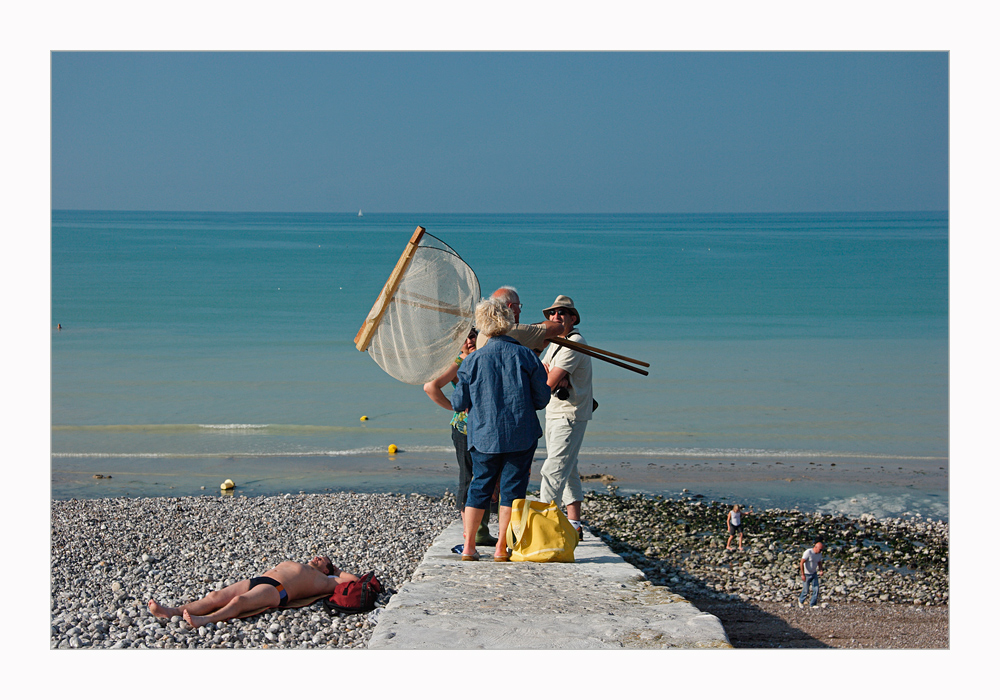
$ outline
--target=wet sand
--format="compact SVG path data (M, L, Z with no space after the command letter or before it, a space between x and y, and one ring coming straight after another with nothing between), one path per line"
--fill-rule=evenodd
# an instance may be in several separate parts
M760 459L704 458L697 460L636 455L584 455L580 457L580 475L605 478L585 480L585 490L601 494L612 492L674 496L684 493L700 493L710 499L733 500L762 507L799 508L805 510L834 510L855 515L871 513L880 517L916 512L935 518L948 518L948 462L944 459L802 458ZM75 498L190 496L220 493L220 483L231 478L238 487L227 495L265 496L292 493L358 492L443 494L457 490L457 467L453 453L400 452L396 455L351 455L287 457L136 458L55 458L52 465L52 498L59 499ZM531 490L538 490L538 475L545 452L540 451L532 466Z
M925 607L906 605L866 603L844 603L829 607L802 610L784 603L731 601L696 599L692 603L701 610L717 616L721 620L733 646L738 649L842 648L847 649L948 649L950 645L950 606Z
M948 489L948 464L946 459L889 459L849 457L817 457L741 460L725 458L712 458L697 460L685 460L637 457L627 457L616 460L591 461L593 467L607 469L609 473L630 484L658 484L668 482L682 483L688 481L706 484L731 483L744 483L809 482L819 484L845 484L868 485L875 487L908 487L929 490ZM584 465L588 460L581 456L580 464L581 474L586 472Z

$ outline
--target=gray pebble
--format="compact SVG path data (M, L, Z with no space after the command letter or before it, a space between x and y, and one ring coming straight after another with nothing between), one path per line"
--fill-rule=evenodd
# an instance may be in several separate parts
M334 493L232 498L217 496L52 501L51 517L51 648L250 648L365 647L374 627L375 615L331 616L318 603L306 608L270 611L256 617L192 629L178 615L168 621L154 618L145 607L151 597L164 605L178 605L245 578L257 576L286 558L304 562L318 554L328 555L342 568L360 575L373 570L386 589L378 604L381 608L410 576L433 539L457 517L453 496L438 498L418 495ZM348 622L353 636L347 641L336 631ZM91 625L95 615L109 622L103 627Z

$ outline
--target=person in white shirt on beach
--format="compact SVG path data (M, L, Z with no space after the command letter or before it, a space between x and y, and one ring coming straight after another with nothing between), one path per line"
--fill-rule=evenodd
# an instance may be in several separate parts
M823 557L821 553L824 546L821 540L817 539L812 548L805 550L800 561L800 572L803 582L803 586L798 601L799 608L804 607L804 602L812 586L810 606L813 607L817 606L819 591L819 576L823 575L822 564Z
M731 544L734 536L738 536L738 548L742 552L743 531L742 516L741 505L735 504L727 515L727 527L729 534L726 547L728 551L732 549ZM746 514L753 514L752 507Z
M546 409L545 438L547 457L541 468L540 501L553 502L566 508L566 515L582 540L581 505L583 498L583 489L578 467L578 457L585 432L593 411L592 362L589 356L566 347L551 343L541 359L548 373L548 385L554 394ZM543 310L545 316L561 322L565 329L559 336L581 344L587 343L575 328L580 322L580 316L571 297L560 294L550 308Z

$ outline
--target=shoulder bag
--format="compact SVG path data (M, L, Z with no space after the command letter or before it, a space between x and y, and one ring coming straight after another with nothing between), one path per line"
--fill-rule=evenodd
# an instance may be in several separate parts
M512 505L511 519L507 531L507 540L512 550L511 561L556 562L575 562L574 551L578 541L578 535L566 516L554 502L546 503L525 499L516 499Z

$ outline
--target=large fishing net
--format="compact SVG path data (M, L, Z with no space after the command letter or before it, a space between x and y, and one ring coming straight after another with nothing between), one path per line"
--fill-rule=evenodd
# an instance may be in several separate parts
M480 286L474 272L456 252L442 241L418 228L404 256L412 255L394 291L391 276L359 333L360 338L370 324L375 326L366 350L381 368L396 379L409 384L421 385L441 375L452 363L474 323L475 307L480 300ZM405 263L402 258L397 270Z

